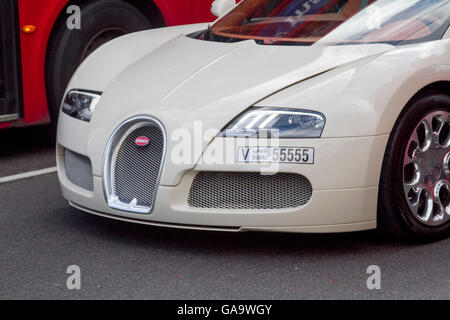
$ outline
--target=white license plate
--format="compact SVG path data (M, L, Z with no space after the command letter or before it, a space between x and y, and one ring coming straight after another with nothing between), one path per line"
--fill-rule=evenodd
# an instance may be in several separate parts
M307 164L314 164L314 148L283 147L240 147L238 150L238 162L243 163L284 163Z

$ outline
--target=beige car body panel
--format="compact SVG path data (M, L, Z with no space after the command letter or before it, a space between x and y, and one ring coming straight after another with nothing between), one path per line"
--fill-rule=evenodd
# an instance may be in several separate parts
M173 227L213 230L238 231L254 230L296 232L340 232L372 229L376 227L378 185L383 157L390 133L401 111L412 97L422 88L437 81L450 81L450 39L398 47L383 44L325 47L259 46L252 41L227 44L202 41L189 38L184 35L203 29L203 24L141 32L120 38L105 45L89 57L76 72L67 89L86 89L104 92L89 124L61 113L59 121L57 163L62 192L72 205L85 211L112 218L140 223ZM181 128L193 134L195 121L202 120L204 129L218 132L237 115L251 106L297 108L318 111L326 116L326 125L321 139L286 139L279 142L287 146L314 147L316 152L314 165L280 165L279 171L302 174L310 180L314 190L312 199L304 206L286 210L264 210L254 211L194 209L188 206L187 199L191 182L197 171L259 171L262 165L231 163L224 165L208 164L201 155L190 163L176 164L171 161L170 155L177 142L170 138L174 131ZM105 199L102 176L104 151L111 134L120 124L135 116L151 116L161 121L167 133L167 150L153 211L149 215L136 214L109 208ZM65 175L63 148L88 156L92 163L94 178L94 192L88 192L72 184ZM212 133L203 140L202 150L206 153L223 139Z

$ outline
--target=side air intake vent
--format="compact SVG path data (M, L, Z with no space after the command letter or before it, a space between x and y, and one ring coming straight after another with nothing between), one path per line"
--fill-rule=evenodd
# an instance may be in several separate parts
M94 191L93 175L91 162L89 158L87 157L71 151L65 148L65 168L67 177L71 182L79 187L89 191Z

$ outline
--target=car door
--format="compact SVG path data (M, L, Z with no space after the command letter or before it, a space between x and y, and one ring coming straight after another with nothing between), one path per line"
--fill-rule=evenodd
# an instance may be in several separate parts
M17 2L16 0L1 0L0 3L0 123L3 122L15 120L19 118L21 97L20 90L20 73L19 32Z

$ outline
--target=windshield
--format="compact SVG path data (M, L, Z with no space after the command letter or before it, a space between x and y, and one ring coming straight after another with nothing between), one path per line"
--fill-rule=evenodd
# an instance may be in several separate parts
M252 39L261 44L319 45L342 44L387 43L396 45L441 39L448 28L450 23L450 0L244 0L225 16L219 20L206 32L200 37L206 40L230 42Z

